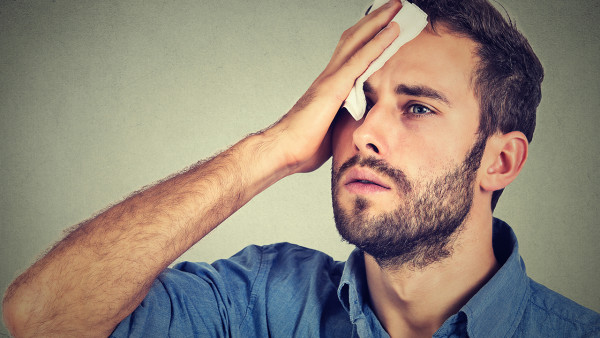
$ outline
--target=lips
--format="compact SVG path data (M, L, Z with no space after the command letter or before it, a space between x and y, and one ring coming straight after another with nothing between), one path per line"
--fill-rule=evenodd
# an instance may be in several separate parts
M344 185L348 186L351 185L370 185L374 188L379 188L389 190L390 186L380 179L379 176L370 170L365 168L357 168L359 167L349 170L344 181Z

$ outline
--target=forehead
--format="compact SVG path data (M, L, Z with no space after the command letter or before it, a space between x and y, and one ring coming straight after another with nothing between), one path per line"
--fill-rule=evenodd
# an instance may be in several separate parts
M401 47L395 55L391 57L381 69L370 77L368 81L375 86L387 83L394 86L399 84L416 85L425 85L446 94L450 97L460 97L465 95L474 96L472 82L478 59L476 55L476 43L468 38L459 36L450 32L442 26L436 26L436 32L428 25L417 37Z

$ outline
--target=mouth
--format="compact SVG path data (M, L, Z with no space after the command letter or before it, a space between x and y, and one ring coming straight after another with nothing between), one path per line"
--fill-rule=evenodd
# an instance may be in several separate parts
M380 184L367 180L364 180L360 179L358 180L354 180L346 184L360 183L361 184L371 184L376 185L383 188L390 189Z
M344 181L344 186L348 188L351 192L360 193L368 193L386 191L391 189L389 185L382 180L379 176L370 170L363 168L357 168L359 167L349 170Z

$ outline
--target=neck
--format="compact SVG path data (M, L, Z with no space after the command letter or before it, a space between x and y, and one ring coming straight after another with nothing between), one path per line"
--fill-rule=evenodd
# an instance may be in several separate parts
M450 257L417 270L413 267L404 266L382 269L371 255L365 254L366 273L372 305L378 318L391 337L411 337L426 336L431 337L444 322L448 318L458 311L497 271L498 265L493 252L492 241L492 219L490 211L489 215L471 215L463 226L464 228L453 245L453 253Z

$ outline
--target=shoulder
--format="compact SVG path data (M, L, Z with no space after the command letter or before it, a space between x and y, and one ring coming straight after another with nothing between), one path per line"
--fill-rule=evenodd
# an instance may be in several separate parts
M295 279L307 281L316 275L324 275L341 276L344 264L344 262L335 261L332 257L320 251L304 247L299 245L284 242L269 245L259 246L254 245L246 247L228 260L218 261L213 264L218 268L221 264L240 264L249 268L258 264L261 266L257 269L269 273L268 279L278 281L282 278L288 281Z
M263 246L255 245L250 245L241 250L228 259L220 259L209 265L216 270L223 270L237 266L252 270L259 269L263 266L280 265L293 263L300 264L307 262L321 261L325 263L334 263L333 259L328 255L322 252L316 250L303 247L292 243L283 242ZM203 263L183 262L175 265L175 269L193 273L198 271L206 269L209 264Z
M257 247L262 252L264 260L272 261L274 265L279 265L294 264L302 266L305 265L312 265L316 264L321 265L333 265L336 263L331 256L327 255L327 254L317 250L304 247L299 245L283 242L284 243L279 243ZM240 252L240 253L251 248L248 247Z
M324 293L331 294L334 282L327 283L330 287L321 286L324 276L333 282L337 270L343 268L343 263L335 261L325 253L288 243L278 243L264 246L251 245L243 249L228 259L217 260L211 264L205 263L183 262L163 271L154 282L149 292L138 308L115 329L114 336L262 336L267 330L266 319L271 317L278 318L283 324L293 310L301 306L292 307L292 302L302 297L293 297L303 290L317 290L319 294L305 292L304 301L310 297L320 301ZM270 307L271 303L279 300L278 306ZM319 319L315 311L312 321ZM275 315L268 316L268 311L275 312Z
M535 332L539 335L545 333L549 335L562 335L576 337L583 336L583 337L600 335L600 314L583 306L548 288L530 279L529 286L531 293L528 304L519 327L526 332Z
M261 246L251 245L246 247L228 259L220 259L211 264L184 262L176 265L174 269L200 276L212 277L217 276L229 284L237 282L246 285L251 285L255 283L267 283L271 280L277 280L281 277L290 280L296 277L301 280L308 280L316 275L323 274L330 275L334 278L342 273L344 262L339 262L323 252L286 242Z
M267 331L273 336L289 337L294 336L319 336L318 328L334 320L339 325L338 315L343 314L343 310L336 293L345 263L335 261L328 255L319 251L288 243L278 243L264 246L250 245L230 258L217 261L206 267L215 272L223 287L215 287L219 294L227 293L227 305L232 303L236 317L236 326L240 332L244 332L243 336L263 336Z
M334 266L339 262L334 261L332 257L322 252L291 243L282 242L273 244L260 246L258 245L251 245L246 247L228 259L217 260L211 265L217 269L221 269L233 265L251 269L296 269L309 266L314 267Z

